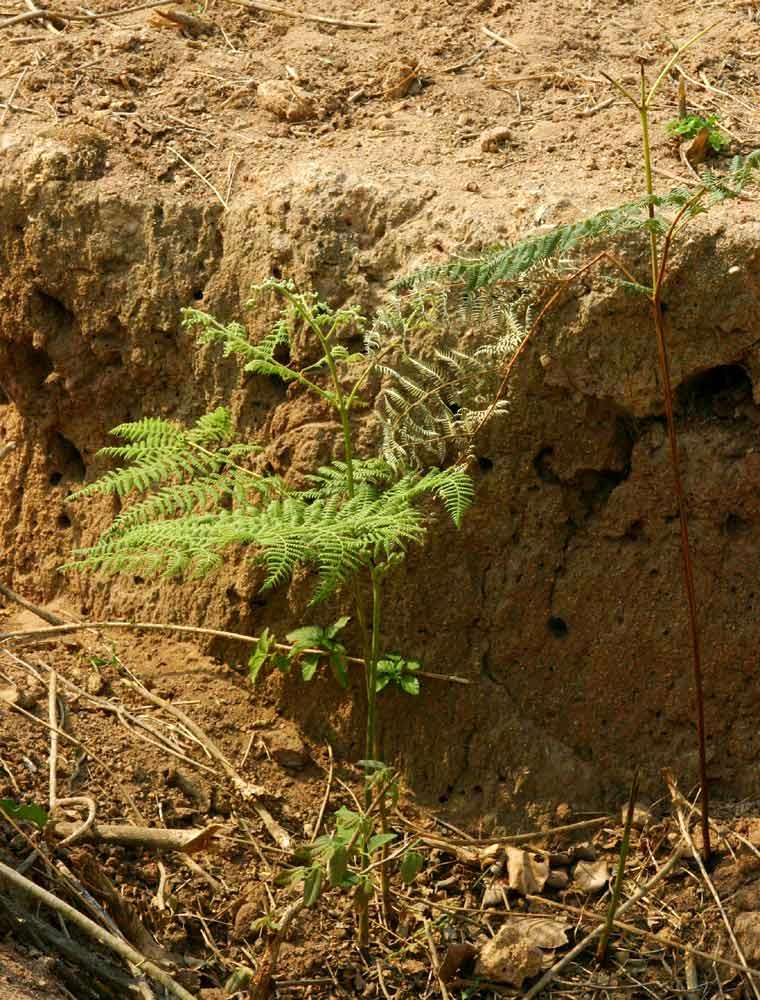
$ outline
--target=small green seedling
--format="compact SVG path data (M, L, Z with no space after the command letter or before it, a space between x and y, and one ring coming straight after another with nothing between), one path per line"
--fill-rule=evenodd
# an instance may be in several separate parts
M0 799L0 816L4 815L15 821L23 822L25 821L33 823L40 829L44 828L48 820L48 813L41 807L35 804L20 804L11 799Z
M725 150L730 143L730 138L719 128L719 118L715 115L710 115L706 117L699 115L688 115L684 117L673 119L666 123L666 128L669 134L681 140L692 140L704 129L708 129L707 144L714 152L719 153Z
M398 798L398 782L392 769L377 761L362 761L367 777L368 806L364 811L354 811L342 806L333 816L333 830L295 851L298 866L281 874L277 880L280 885L303 884L303 906L312 907L327 889L340 889L351 894L357 917L357 935L359 947L366 948L368 944L368 914L370 902L379 891L386 916L390 911L391 877L396 875L405 886L413 883L423 866L424 856L414 849L414 844L400 846L389 854L389 849L399 836L387 829L387 811L395 806Z
M399 653L388 653L378 662L377 673L377 684L376 689L378 693L390 684L394 684L405 693L414 696L420 695L420 683L419 678L413 675L422 667L418 661L404 659Z

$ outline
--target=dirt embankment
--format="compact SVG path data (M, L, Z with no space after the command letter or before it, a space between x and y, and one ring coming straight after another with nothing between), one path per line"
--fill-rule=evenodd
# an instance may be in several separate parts
M67 36L38 42L47 55L26 81L36 96L52 85L42 71L66 64L54 122L13 122L3 135L0 215L0 436L16 446L0 462L0 535L6 555L1 578L35 600L62 597L84 614L136 615L245 629L284 628L304 612L300 592L262 600L243 564L204 586L64 579L56 570L73 545L91 540L108 515L107 505L71 506L66 494L98 473L93 458L112 425L150 413L186 420L229 397L241 426L270 434L274 467L306 464L334 448L333 430L311 409L263 379L241 381L233 365L194 348L177 326L181 307L195 302L225 317L239 316L251 283L270 274L287 274L333 298L376 306L387 281L418 263L583 214L637 191L636 132L622 105L592 110L609 96L596 72L601 65L628 75L640 41L652 61L668 54L668 41L653 24L632 37L634 11L596 12L591 26L571 4L538 32L528 26L541 5L489 6L518 49L487 51L480 68L452 74L445 69L486 39L475 30L462 52L460 13L419 6L425 53L416 90L400 99L382 82L395 32L374 35L261 19L264 33L244 58L236 44L251 30L242 13L221 24L232 41L173 38L144 23L81 37L110 69L94 81L81 46L74 55ZM639 762L653 779L666 762L687 780L695 774L689 670L675 519L652 332L640 301L594 277L552 316L515 375L509 417L497 420L481 443L477 505L459 533L441 524L425 553L414 553L397 579L387 619L387 642L436 670L466 675L470 687L429 684L424 697L386 714L385 751L403 763L413 787L427 798L505 819L570 798L577 808L613 801ZM667 292L684 473L690 500L698 593L704 632L712 779L725 795L757 795L757 589L760 386L760 232L752 205L741 202L697 228L681 247ZM752 24L737 17L721 36L732 64L701 47L685 63L740 96L752 82ZM317 94L320 112L311 123L284 122L256 104L254 83L296 62L301 85ZM352 732L332 690L317 683L305 699L289 689L284 701L315 737L330 735L349 753ZM214 179L228 208L170 152L179 127L198 170ZM720 110L745 142L758 124L739 99ZM506 122L511 131L499 149L481 149L480 132ZM666 175L680 171L659 128L654 153ZM117 67L133 78L130 110L119 105ZM232 104L214 76L241 83ZM691 100L710 111L716 94L694 90ZM679 34L698 26L685 8L677 16ZM673 113L669 84L657 124ZM631 264L643 265L638 248L625 246ZM495 91L495 78L520 80Z

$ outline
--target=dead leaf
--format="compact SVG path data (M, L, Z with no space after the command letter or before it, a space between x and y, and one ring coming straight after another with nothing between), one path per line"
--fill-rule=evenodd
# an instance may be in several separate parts
M18 688L14 685L0 687L0 701L1 701L7 704L16 704L19 700L19 693Z
M477 950L473 945L468 942L457 942L449 945L442 961L439 967L438 973L439 977L443 983L447 983L454 978L462 966L468 961L474 958L477 954Z
M591 894L603 891L608 886L610 875L609 868L605 860L592 861L578 861L573 870L573 888L583 892Z
M535 916L514 916L512 918L522 937L526 939L529 943L544 950L554 950L567 945L567 933L571 925L566 922L551 917Z
M549 864L546 856L539 856L514 847L506 847L509 881L509 887L523 895L540 894L543 889L549 874Z
M704 162L709 152L709 143L710 131L708 127L703 127L697 134L688 148L685 153L686 158L692 166Z
M501 928L499 932L482 947L475 971L475 975L495 982L506 983L521 989L524 980L538 974L542 970L543 958L542 951L522 935L517 925L510 923Z

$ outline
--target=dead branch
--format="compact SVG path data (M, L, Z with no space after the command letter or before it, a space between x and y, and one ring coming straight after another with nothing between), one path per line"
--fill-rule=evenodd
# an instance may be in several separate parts
M68 624L64 619L53 613L26 600L5 585L0 582L0 593L7 599L17 604L26 610L31 612L43 620L49 622L51 626L61 627Z
M176 0L150 0L152 1L132 7L96 14L72 14L46 9L38 9L30 10L23 14L16 15L0 22L0 30L13 25L33 20L57 21L62 22L72 21L85 22L107 19L171 4Z
M219 824L211 824L205 828L174 829L93 823L88 829L81 832L78 839L83 841L131 847L139 847L159 851L181 851L188 854L209 849L219 828ZM80 824L67 821L52 821L46 829L53 837L66 839L80 829Z
M302 897L288 907L279 922L276 930L269 941L266 954L261 963L256 980L250 988L250 1000L268 1000L271 991L273 978L277 966L280 950L292 921L304 907L305 903Z

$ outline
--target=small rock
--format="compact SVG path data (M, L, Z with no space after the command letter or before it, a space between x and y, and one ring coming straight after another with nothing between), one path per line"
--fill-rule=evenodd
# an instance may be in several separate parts
M746 911L756 911L760 910L760 882L756 881L741 888L736 894L734 900L736 906L739 910Z
M734 928L735 934L747 961L750 966L756 965L760 959L760 912L756 911L739 913L735 919Z
M267 735L266 741L271 757L281 766L288 769L299 770L303 768L309 763L310 757L303 742L296 733L288 729L278 729Z
M598 856L597 850L590 844L586 843L572 846L570 853L573 861L583 861L592 862L596 860Z
M523 981L538 974L542 968L542 952L523 937L516 926L507 924L490 940L481 949L474 976L522 988Z
M638 830L645 831L651 827L654 821L652 814L647 807L640 803L636 803L634 806L632 821L632 827ZM627 816L627 806L622 807L622 823L625 824Z
M557 891L561 891L567 888L570 883L570 877L567 870L560 868L550 872L545 884L545 888Z
M588 861L578 861L573 870L573 888L585 893L592 894L603 891L608 886L610 874L608 865L604 860L594 862Z
M40 684L33 683L22 690L18 691L17 703L20 707L30 711L35 708L40 701L47 697L47 692L45 687Z
M0 688L0 702L10 705L18 704L19 700L19 693L18 688L14 685L10 685Z
M93 671L86 676L85 683L85 689L90 695L97 696L103 692L105 685L104 679L98 671Z
M265 80L258 83L257 96L258 105L276 116L289 122L301 122L315 117L317 113L317 107L313 98L300 88L290 81L278 80Z
M508 127L502 126L497 126L482 132L478 140L480 148L483 152L491 152L498 151L498 149L511 139L511 133Z
M487 886L483 895L481 905L486 908L503 906L503 892L506 887L505 883L495 880Z
M411 60L402 58L389 64L384 73L382 83L383 93L386 98L395 99L406 96L411 93L417 93L421 88L419 77L419 64Z

